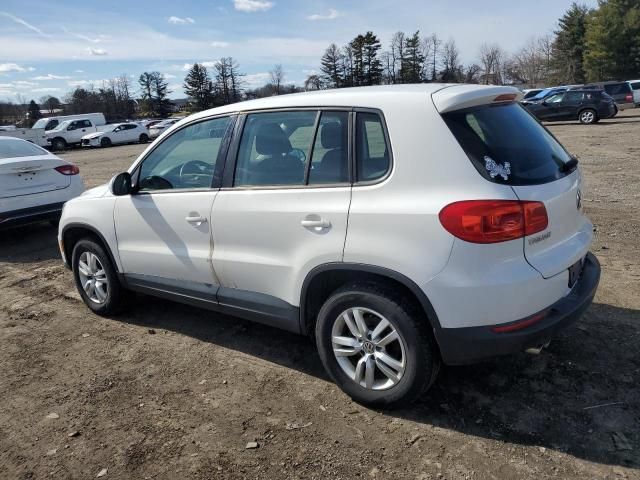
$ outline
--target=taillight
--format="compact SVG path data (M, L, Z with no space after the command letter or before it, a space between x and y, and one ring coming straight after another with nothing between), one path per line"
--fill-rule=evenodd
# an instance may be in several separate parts
M57 167L55 167L55 170L64 175L75 175L79 174L79 169L76 165L70 164L66 165L64 165Z
M539 322L545 318L550 311L544 311L529 318L515 322L506 325L496 326L490 329L495 333L508 333L518 331L524 329L533 325Z
M627 94L625 97L625 101L630 102L634 101L633 100L633 95L631 94Z
M502 200L471 200L452 203L443 208L439 215L440 222L447 231L458 238L473 243L496 243L520 238L545 230L548 225L548 217L543 202Z
M493 102L513 102L517 98L517 94L513 93L515 94L501 94L494 98Z

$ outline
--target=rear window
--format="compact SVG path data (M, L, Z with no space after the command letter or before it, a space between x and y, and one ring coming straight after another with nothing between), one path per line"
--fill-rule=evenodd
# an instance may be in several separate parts
M3 139L0 143L0 159L44 155L48 154L47 151L30 142L18 139L13 140L9 139Z
M635 91L636 90L640 90L640 82L634 82L630 84L632 89Z
M486 180L509 185L533 185L551 182L565 176L561 168L571 157L553 136L520 105L515 103L502 105L488 105L450 112L442 115L446 123L477 170Z
M628 83L618 83L614 84L604 84L604 90L610 95L626 94L632 90Z

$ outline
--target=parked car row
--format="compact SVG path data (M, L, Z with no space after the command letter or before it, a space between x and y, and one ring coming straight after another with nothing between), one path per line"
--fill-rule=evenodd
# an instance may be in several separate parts
M601 82L582 85L568 85L539 89L532 89L523 91L522 104L540 120L549 121L556 121L577 120L585 124L595 123L602 119L614 117L621 110L640 106L640 79L622 82Z

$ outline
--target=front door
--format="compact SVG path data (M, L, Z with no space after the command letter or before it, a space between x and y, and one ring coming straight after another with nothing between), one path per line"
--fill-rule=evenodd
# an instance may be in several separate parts
M214 244L213 263L221 283L218 298L221 304L270 313L271 317L263 321L294 331L298 321L295 313L303 280L309 270L319 264L342 261L351 191L351 185L348 165L350 112L344 111L305 111L255 113L246 116L240 140L236 142L235 171L225 172L225 182L230 183L219 192L213 207Z
M232 122L230 116L197 122L178 130L154 148L136 167L133 177L137 184L137 193L117 198L114 218L118 243L118 249L125 275L130 282L175 291L198 292L215 300L218 280L210 262L212 249L211 210L217 191L224 152L222 147L227 130Z

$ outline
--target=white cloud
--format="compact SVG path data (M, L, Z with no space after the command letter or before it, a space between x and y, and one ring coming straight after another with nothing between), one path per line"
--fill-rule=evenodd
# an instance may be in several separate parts
M210 43L210 46L216 48L224 48L230 46L230 43L223 41L214 41Z
M40 29L22 19L6 12L0 12L0 16L4 16L4 17L8 18L14 22L23 26L32 31L45 38L50 36L46 34Z
M84 70L76 70L73 72L78 73L84 73Z
M69 30L65 27L63 25L62 29L67 33L81 40L90 42L91 43L99 43L103 40L107 38L109 37L105 35L100 35L97 37L92 38L87 36L83 34L73 32Z
M97 48L87 47L86 50L90 55L95 56L104 56L108 54L106 50L99 48Z
M26 68L19 65L15 63L0 63L0 73L15 72L22 72L35 70L32 67Z
M329 8L329 13L325 15L319 14L313 14L307 17L308 20L316 21L319 20L332 20L337 18L341 15L340 14L336 9L331 8L330 10Z
M177 78L177 76L169 73L163 73L163 75L165 78L166 79L173 79Z
M274 6L273 2L265 0L233 0L235 9L241 11L246 12L250 12L265 11L270 9Z
M195 22L194 18L188 17L183 17L185 18L175 16L171 16L168 18L168 22L172 24L194 24Z
M270 79L270 74L267 72L260 72L262 73L248 74L241 78L243 82L248 88L253 88L262 86L267 83Z
M52 80L66 80L72 78L68 76L62 76L50 74L39 76L38 76L30 78L33 80L43 81Z
M18 81L14 81L13 84L18 88L29 88L34 87L39 85L39 83L35 82L33 82L20 80Z
M32 89L31 92L36 93L43 93L56 92L61 90L60 88L52 87L42 87L44 88L40 88Z

